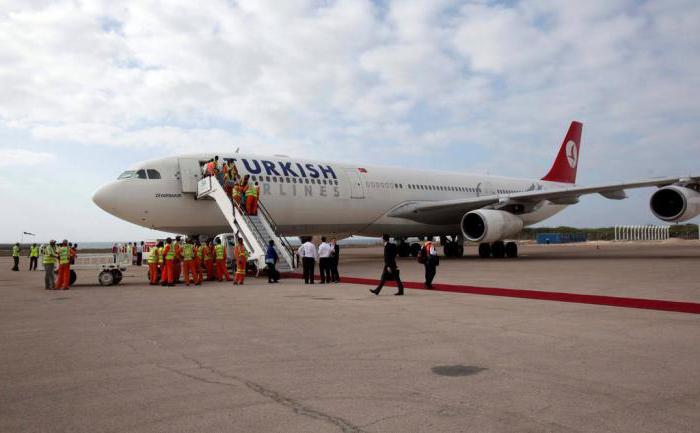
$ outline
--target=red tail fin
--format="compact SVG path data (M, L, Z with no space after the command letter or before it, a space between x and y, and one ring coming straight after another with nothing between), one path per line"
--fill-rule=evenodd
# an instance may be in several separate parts
M582 123L573 120L565 137L558 154L548 174L541 179L547 181L567 183L575 183L580 153L581 138L582 132Z

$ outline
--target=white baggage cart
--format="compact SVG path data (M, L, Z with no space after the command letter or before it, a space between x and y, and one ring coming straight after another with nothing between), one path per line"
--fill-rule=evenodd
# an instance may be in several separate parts
M79 253L76 258L74 263L70 265L70 284L73 285L77 279L77 274L74 270L94 270L98 272L97 278L100 285L107 286L119 284L123 278L123 274L127 269L127 267L132 265L132 256L125 253L119 253L115 254L109 253L105 253L83 254ZM43 257L39 257L39 263L43 271ZM59 266L56 265L56 272Z

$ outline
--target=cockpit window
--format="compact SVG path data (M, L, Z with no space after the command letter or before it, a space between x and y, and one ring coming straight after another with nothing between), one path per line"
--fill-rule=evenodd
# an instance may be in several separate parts
M143 169L141 169L136 172L136 177L140 179L147 179L146 171Z
M135 177L135 171L129 170L124 172L118 177L118 180L125 179L127 179Z
M148 178L151 179L161 179L161 175L160 174L157 170L153 169L147 169Z

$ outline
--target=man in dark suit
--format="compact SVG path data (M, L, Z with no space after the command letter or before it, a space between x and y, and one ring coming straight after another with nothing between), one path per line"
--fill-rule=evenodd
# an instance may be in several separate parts
M338 270L339 258L339 252L340 248L335 237L331 241L332 252L331 261L331 278L334 283L338 283L340 278Z
M397 248L395 244L390 242L389 236L385 234L383 237L384 243L384 266L380 282L377 288L369 291L378 296L386 281L391 280L397 281L396 282L398 289L396 296L401 296L404 294L403 285L400 279L398 266L396 262Z

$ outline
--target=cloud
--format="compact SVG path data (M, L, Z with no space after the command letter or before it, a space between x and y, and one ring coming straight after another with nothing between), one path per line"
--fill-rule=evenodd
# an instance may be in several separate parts
M585 122L580 177L583 182L690 172L700 150L700 107L696 101L700 99L700 3L690 0L655 2L592 0L575 6L555 0L510 1L420 0L390 1L243 0L173 1L165 8L157 0L7 1L0 3L0 82L0 128L18 130L49 147L57 143L72 147L144 149L157 153L240 147L258 152L420 166L530 176L545 172L571 119Z
M55 155L47 152L35 152L17 148L0 148L0 167L25 166L34 166L49 163L55 159Z

